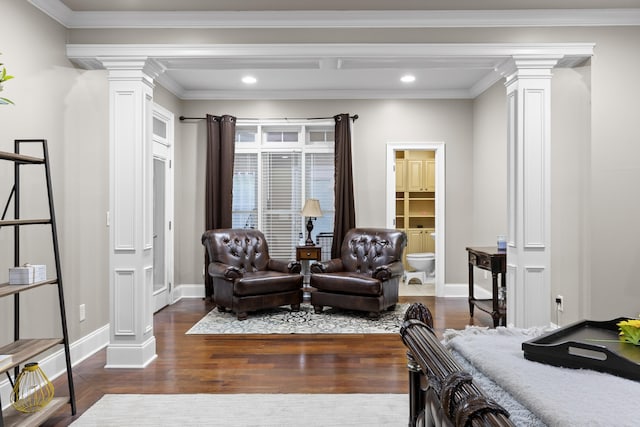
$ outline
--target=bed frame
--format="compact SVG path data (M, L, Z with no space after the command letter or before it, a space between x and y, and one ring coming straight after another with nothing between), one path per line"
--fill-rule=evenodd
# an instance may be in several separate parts
M475 427L485 426L494 427L515 426L509 419L509 413L484 393L473 381L471 375L463 371L440 342L433 330L433 319L429 309L420 303L415 303L410 306L405 315L405 320L400 332L403 342L408 349L407 354L409 375L410 427Z

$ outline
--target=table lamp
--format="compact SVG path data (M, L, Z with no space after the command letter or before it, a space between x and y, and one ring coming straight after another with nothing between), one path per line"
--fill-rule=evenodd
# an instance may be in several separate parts
M315 246L311 237L311 232L313 229L313 224L312 220L322 216L322 212L320 208L319 200L315 199L307 199L303 208L301 212L301 215L308 218L306 227L308 234L305 244L307 246Z

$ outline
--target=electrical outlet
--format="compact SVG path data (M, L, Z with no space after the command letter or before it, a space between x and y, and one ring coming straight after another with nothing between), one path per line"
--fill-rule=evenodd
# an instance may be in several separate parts
M563 312L563 296L561 295L557 295L555 299L556 305L556 307L559 312Z
M86 318L86 309L85 304L81 304L79 307L79 321L81 322L85 320Z

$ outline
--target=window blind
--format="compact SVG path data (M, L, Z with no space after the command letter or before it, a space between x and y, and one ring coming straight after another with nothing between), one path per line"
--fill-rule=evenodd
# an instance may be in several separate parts
M232 219L232 228L257 228L258 224L258 153L236 153L234 161L233 186Z
M306 153L305 158L305 199L314 198L319 200L320 205L323 216L314 220L314 228L312 232L312 239L315 243L317 234L322 232L327 233L333 233L333 221L335 209L334 194L335 179L334 168L334 157L333 153L324 153Z
M295 256L295 248L301 228L302 218L300 214L301 206L301 153L292 151L288 152L262 152L262 209L260 227L266 238L269 246L270 257L289 259Z

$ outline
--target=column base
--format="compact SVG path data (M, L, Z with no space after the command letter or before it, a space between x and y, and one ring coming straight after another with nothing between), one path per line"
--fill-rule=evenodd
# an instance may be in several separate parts
M151 336L148 340L141 344L118 344L110 343L107 348L107 362L104 368L144 368L157 358L155 337Z

